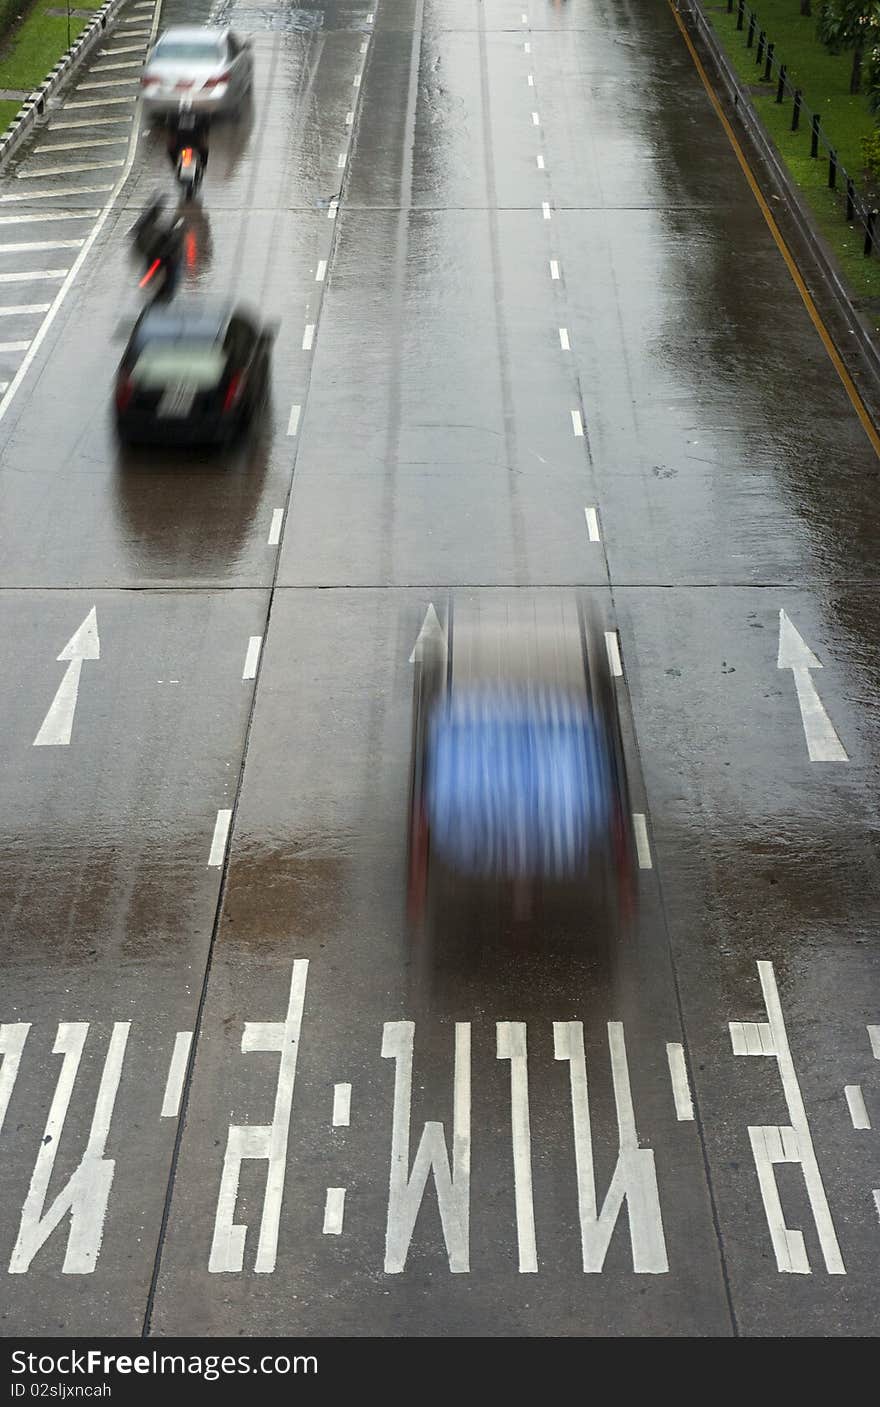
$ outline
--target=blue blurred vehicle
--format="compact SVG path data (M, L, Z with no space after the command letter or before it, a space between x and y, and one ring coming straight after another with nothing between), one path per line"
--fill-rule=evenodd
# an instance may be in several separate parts
M615 932L634 911L636 891L630 804L618 709L599 623L584 609L559 609L553 617L464 622L450 614L445 640L427 639L415 664L408 871L408 911L415 926L437 918L437 895L452 880L461 892L469 886L507 890L520 917L530 911L538 894L571 886L583 887L584 909L605 932Z

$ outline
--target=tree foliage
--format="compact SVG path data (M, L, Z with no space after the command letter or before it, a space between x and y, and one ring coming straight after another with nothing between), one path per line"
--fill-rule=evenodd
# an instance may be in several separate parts
M880 37L880 0L823 0L819 12L817 28L818 37L833 55L850 50L853 56L850 83L850 94L860 93L863 61L866 50L871 51Z

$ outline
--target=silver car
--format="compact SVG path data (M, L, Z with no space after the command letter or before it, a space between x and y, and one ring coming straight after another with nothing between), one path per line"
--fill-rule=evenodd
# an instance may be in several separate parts
M239 38L230 29L187 26L172 26L163 33L148 55L140 82L145 112L149 116L162 118L176 114L183 104L194 112L204 114L236 113L252 85L253 69L250 41Z

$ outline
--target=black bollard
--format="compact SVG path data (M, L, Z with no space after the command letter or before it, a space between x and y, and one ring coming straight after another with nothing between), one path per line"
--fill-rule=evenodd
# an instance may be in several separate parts
M783 63L780 68L776 99L776 104L782 104L785 92L786 78L786 67Z
M829 164L828 185L833 191L836 187L837 165L837 153L833 149L829 151Z
M791 131L797 131L799 126L799 119L802 101L802 94L800 89L796 89L794 95L794 100L791 127Z
M853 222L855 211L855 189L852 179L848 177L846 184L846 216L847 222Z
M756 18L754 12L750 13L749 25L747 33L746 47L751 48L754 41L756 22Z
M864 247L864 254L866 258L871 255L874 239L874 231L875 221L878 213L877 208L867 212L866 221L866 229Z
M738 31L743 30L745 6L745 0L738 0L737 22L736 27Z
M771 81L772 73L772 66L774 57L775 45L769 42L767 49L766 58L766 63L764 75L764 81L767 82Z
M765 33L762 29L759 33L759 38L756 53L756 65L760 66L763 59L766 37Z
M818 146L820 126L820 114L814 114L811 126L811 157L815 159L818 155Z

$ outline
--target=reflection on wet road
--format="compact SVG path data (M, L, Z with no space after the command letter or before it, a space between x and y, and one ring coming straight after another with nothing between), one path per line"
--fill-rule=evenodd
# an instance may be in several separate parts
M126 2L107 39L0 181L0 492L0 632L13 665L0 682L4 824L0 859L4 984L0 1031L0 1257L10 1278L4 1332L44 1334L600 1335L869 1334L876 1330L880 1052L876 602L876 458L772 241L666 5L439 0L267 6ZM453 603L458 620L556 619L581 607L595 611L627 764L639 917L607 948L579 909L450 906L426 969L406 914L413 676ZM201 202L186 213L182 298L239 298L280 323L267 413L228 453L120 451L108 405L115 367L139 305L126 233L153 191L171 185L161 137L142 128L135 80L151 32L183 17L227 23L254 42L255 92L240 121L216 125Z

